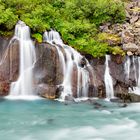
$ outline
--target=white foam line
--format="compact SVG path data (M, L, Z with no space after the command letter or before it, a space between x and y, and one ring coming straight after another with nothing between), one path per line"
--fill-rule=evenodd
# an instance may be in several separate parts
M11 95L4 97L5 99L12 100L29 100L30 101L35 100L39 100L44 99L38 96L33 95L29 95L25 96L27 95L23 96L25 95L21 96L14 96Z

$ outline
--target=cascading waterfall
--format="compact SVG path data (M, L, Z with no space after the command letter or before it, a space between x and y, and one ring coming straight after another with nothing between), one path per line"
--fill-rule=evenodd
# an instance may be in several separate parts
M105 84L106 94L107 99L111 99L114 98L114 94L113 83L112 76L111 78L109 66L110 57L111 56L107 55L104 57L106 58L105 65L105 69L104 80Z
M134 76L136 83L138 81L137 77L136 66L136 62L135 64L136 60L139 60L134 56L133 55L132 60L133 68ZM139 63L139 62L138 61L138 63Z
M77 71L77 97L88 97L89 79L89 74L87 70L83 67L80 67L79 64L83 56L79 55L81 54L79 53L71 47L67 45L64 44L58 32L52 30L48 32L45 32L44 35L44 41L45 41L54 45L56 48L58 52L60 61L62 63L64 76L63 82L62 84L64 88L63 92L61 96L62 99L65 99L65 96L70 95L72 96L72 74L74 66L76 67ZM66 59L60 48L61 47L62 47L65 53L66 57ZM88 62L87 63L86 61L87 65L89 65Z
M137 79L136 72L136 67L134 61L134 56L133 58L133 64L134 64L133 68L135 72L135 79L137 83L137 86L132 88L132 89L129 90L130 93L134 93L140 95L140 57L138 57L138 77Z
M126 77L126 80L129 80L130 70L131 60L130 62L130 57L128 56L124 65L124 69Z
M19 77L17 81L12 83L11 86L10 91L10 95L8 96L15 98L20 98L28 96L27 98L31 97L32 94L33 96L33 73L32 69L34 64L36 60L35 49L32 41L30 37L30 30L29 28L24 22L20 21L16 24L15 30L15 34L13 38L13 39L17 39L19 41L19 45L20 49L19 48L20 54L20 60L19 73Z

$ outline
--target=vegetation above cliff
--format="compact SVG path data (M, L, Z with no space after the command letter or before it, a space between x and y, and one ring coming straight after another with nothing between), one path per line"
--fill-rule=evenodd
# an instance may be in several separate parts
M49 30L52 28L57 30L61 35L65 43L67 43L75 48L80 51L92 54L93 56L98 57L102 56L106 53L111 50L108 44L99 41L95 41L98 33L98 26L106 22L115 23L122 23L125 19L125 12L123 2L119 0L0 0L0 31L1 35L8 35L13 32L15 24L19 19L24 21L28 25L30 26L33 36L34 37L41 41L41 35L45 30Z

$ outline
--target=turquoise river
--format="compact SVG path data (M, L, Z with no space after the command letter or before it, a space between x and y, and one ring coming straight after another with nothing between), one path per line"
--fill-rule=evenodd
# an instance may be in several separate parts
M88 102L76 103L70 103L66 104L58 101L51 101L42 99L38 100L29 101L21 100L14 100L0 99L0 140L140 140L140 104L130 104L126 107L122 107L122 104L117 103L113 103L101 100L95 101L103 105L99 107L99 108L92 103Z

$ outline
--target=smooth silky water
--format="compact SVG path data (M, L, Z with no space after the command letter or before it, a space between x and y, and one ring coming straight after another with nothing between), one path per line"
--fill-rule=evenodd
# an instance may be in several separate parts
M117 140L121 139L126 140L139 140L140 125L140 104L130 104L125 108L121 107L121 104L108 102L100 100L95 101L103 105L98 110L93 104L88 102L80 103L71 103L67 104L56 101L51 101L42 99L40 100L27 101L23 100L14 100L0 99L0 139L3 140L73 140Z

